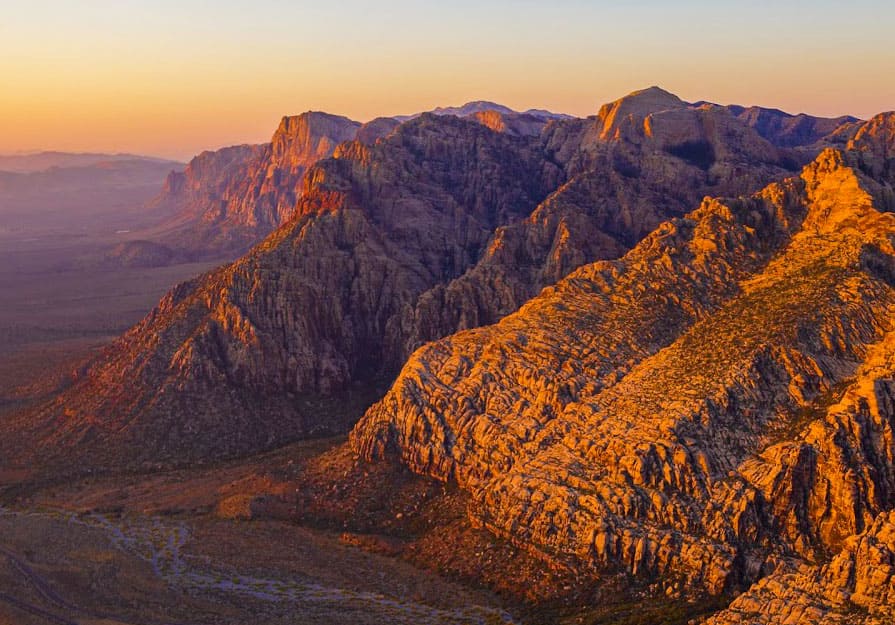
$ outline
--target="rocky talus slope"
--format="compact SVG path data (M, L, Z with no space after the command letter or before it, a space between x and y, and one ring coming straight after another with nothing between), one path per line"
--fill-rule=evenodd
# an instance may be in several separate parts
M859 532L885 533L874 519L895 507L895 384L891 367L895 326L895 219L891 183L892 114L869 121L844 151L826 149L798 175L737 200L706 200L695 212L663 224L619 260L584 265L496 325L463 332L427 345L413 355L384 399L372 407L351 434L352 446L366 458L394 457L419 473L457 482L474 497L468 512L475 523L549 558L595 571L623 570L656 582L666 594L735 592L795 561L817 562L852 544ZM852 550L859 569L866 551ZM815 601L829 601L819 585Z

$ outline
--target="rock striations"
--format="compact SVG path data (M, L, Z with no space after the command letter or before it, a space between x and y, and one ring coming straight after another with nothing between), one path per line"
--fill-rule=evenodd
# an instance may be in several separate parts
M813 577L792 575L750 591L726 622L784 622L774 598L804 591L805 610L833 611L846 600L829 595L839 578L849 577L855 604L878 620L892 591L886 573L873 573L874 561L893 562L874 546L892 533L883 514L895 507L895 219L891 212L892 187L885 174L891 171L891 114L867 122L845 153L828 148L796 176L737 200L708 200L687 216L664 223L618 261L584 265L494 326L463 332L428 345L413 354L387 395L369 410L350 436L353 447L366 458L394 457L419 473L457 482L474 497L468 513L477 524L545 556L592 570L622 570L658 581L669 594L701 588L710 593L733 592L794 561L816 562L843 548L844 554L816 574L830 577L829 586L803 590ZM759 620L737 620L737 614L763 614ZM881 587L866 588L873 575Z

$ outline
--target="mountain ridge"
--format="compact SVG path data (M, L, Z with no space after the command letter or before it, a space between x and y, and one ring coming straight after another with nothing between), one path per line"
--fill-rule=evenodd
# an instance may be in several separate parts
M45 404L0 421L4 462L38 475L155 471L244 457L305 438L349 432L348 441L286 479L264 474L260 495L239 499L246 514L304 514L358 488L359 475L421 476L444 483L441 496L466 505L462 523L523 551L534 560L599 584L626 579L646 599L733 601L706 621L720 625L793 622L794 618L879 625L891 616L895 445L895 112L862 121L818 119L682 100L654 86L607 104L589 118L540 120L487 108L464 117L426 113L402 123L382 119L366 124L317 112L284 118L270 144L205 153L171 180L170 193L193 194L196 220L272 231L241 258L174 288L148 316L75 374L69 386ZM379 501L376 514L396 523L406 512ZM159 255L150 244L123 253Z
M840 452L813 456L802 445L786 457L772 443L766 461L783 472L767 476L749 459L764 427L773 441L775 411L795 415L821 397L839 383L850 384L854 365L876 343L891 344L893 303L893 214L876 210L880 196L891 192L845 164L841 152L827 150L796 179L771 186L751 200L722 203L711 200L682 221L666 223L620 261L583 266L495 326L468 331L428 345L412 356L387 396L369 410L350 436L355 450L368 459L395 457L418 473L457 482L474 496L468 513L482 525L517 544L588 567L614 567L661 580L672 594L680 578L716 594L749 583L788 549L807 558L817 557L816 547L836 549L845 535L861 532L869 516L892 507L893 450L885 445L895 419L885 381L879 387L874 429L856 440L834 429L811 444ZM771 246L753 270L740 261L720 262L725 255L747 252L768 226L784 234L782 256ZM631 295L620 284L627 271L674 272L662 278L633 277ZM867 491L842 489L859 469ZM669 285L695 279L691 296ZM790 379L787 396L774 396L779 379ZM867 463L838 460L858 453L868 453ZM779 556L773 555L781 536L790 541ZM817 302L830 302L831 310L812 311ZM831 457L824 469L811 458ZM764 306L764 321L750 321ZM799 471L817 471L817 482ZM649 262L637 254L659 254Z
M371 144L353 140L362 126L345 118L314 113L284 118L271 144L207 153L190 164L179 181L203 179L205 166L227 173L223 188L249 188L251 193L234 192L230 206L198 214L220 224L231 217L259 224L286 223L239 261L175 289L147 319L118 342L58 400L41 411L37 436L59 441L60 454L81 448L81 438L113 439L145 427L141 456L163 453L171 460L255 451L309 433L344 430L358 416L356 402L387 382L416 346L460 330L496 322L550 284L590 261L618 257L667 218L682 214L705 195L746 193L786 174L789 167L776 148L722 108L665 107L675 97L654 88L604 107L605 118L554 120L538 135L498 131L474 117L426 114L386 131ZM714 154L709 166L669 149L683 141L704 141ZM176 424L187 413L196 424L165 432L162 423ZM344 412L330 398L351 387ZM119 433L104 423L135 422ZM647 114L643 107L657 97L659 111ZM318 403L325 418L308 420ZM629 108L645 116L632 123ZM190 192L215 194L198 184ZM609 141L602 138L609 126L615 128Z

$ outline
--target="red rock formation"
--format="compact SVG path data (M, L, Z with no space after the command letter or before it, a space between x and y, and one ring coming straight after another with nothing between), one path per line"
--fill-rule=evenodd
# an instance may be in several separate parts
M182 174L172 173L156 203L161 206L176 207L179 213L171 225L172 232L165 238L165 242L190 252L243 252L289 218L301 193L304 174L315 162L332 155L337 145L355 138L362 125L346 118L318 112L308 112L297 116L283 118L270 143L262 146L238 146L201 154L193 160Z
M131 443L140 440L136 456L176 461L251 451L312 433L346 429L380 384L388 383L409 353L422 342L496 320L581 264L622 254L668 216L681 214L708 192L738 193L784 174L775 148L720 108L690 107L652 89L606 108L615 112L588 120L552 120L538 138L527 132L496 132L473 119L427 115L401 125L378 121L363 128L345 119L314 113L285 119L270 146L224 151L199 157L172 190L211 201L218 192L223 199L197 213L219 242L248 228L263 229L292 215L287 223L243 259L175 290L149 317L106 352L70 390L41 413L35 435L67 453L97 454L96 447L118 441L102 461L113 463L132 455ZM682 136L710 142L716 160L708 169L668 150ZM610 116L618 130L609 141L599 138ZM499 112L504 121L541 115ZM343 140L359 133L374 143Z
M828 149L797 177L739 201L708 201L685 218L665 223L619 261L583 266L496 325L464 332L431 344L414 354L385 398L369 410L352 434L352 445L365 457L395 456L415 471L458 483L475 497L472 519L516 543L584 567L617 568L661 580L671 588L680 580L715 593L757 578L773 553L815 557L864 527L874 515L895 505L890 371L872 364L891 355L895 293L895 217L878 209L888 190L844 162L842 154ZM857 376L868 400L827 409L828 402Z

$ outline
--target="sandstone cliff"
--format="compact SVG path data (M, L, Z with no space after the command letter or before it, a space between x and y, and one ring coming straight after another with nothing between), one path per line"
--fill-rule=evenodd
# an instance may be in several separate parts
M242 253L289 218L301 193L303 177L308 168L321 159L331 156L338 144L355 138L362 125L346 118L319 112L309 112L296 116L283 118L269 144L258 146L236 146L212 152L205 152L193 159L182 173L172 172L156 204L169 210L176 209L178 214L169 226L170 232L164 239L165 243L193 253L210 252ZM367 129L366 135L374 140L383 129Z

